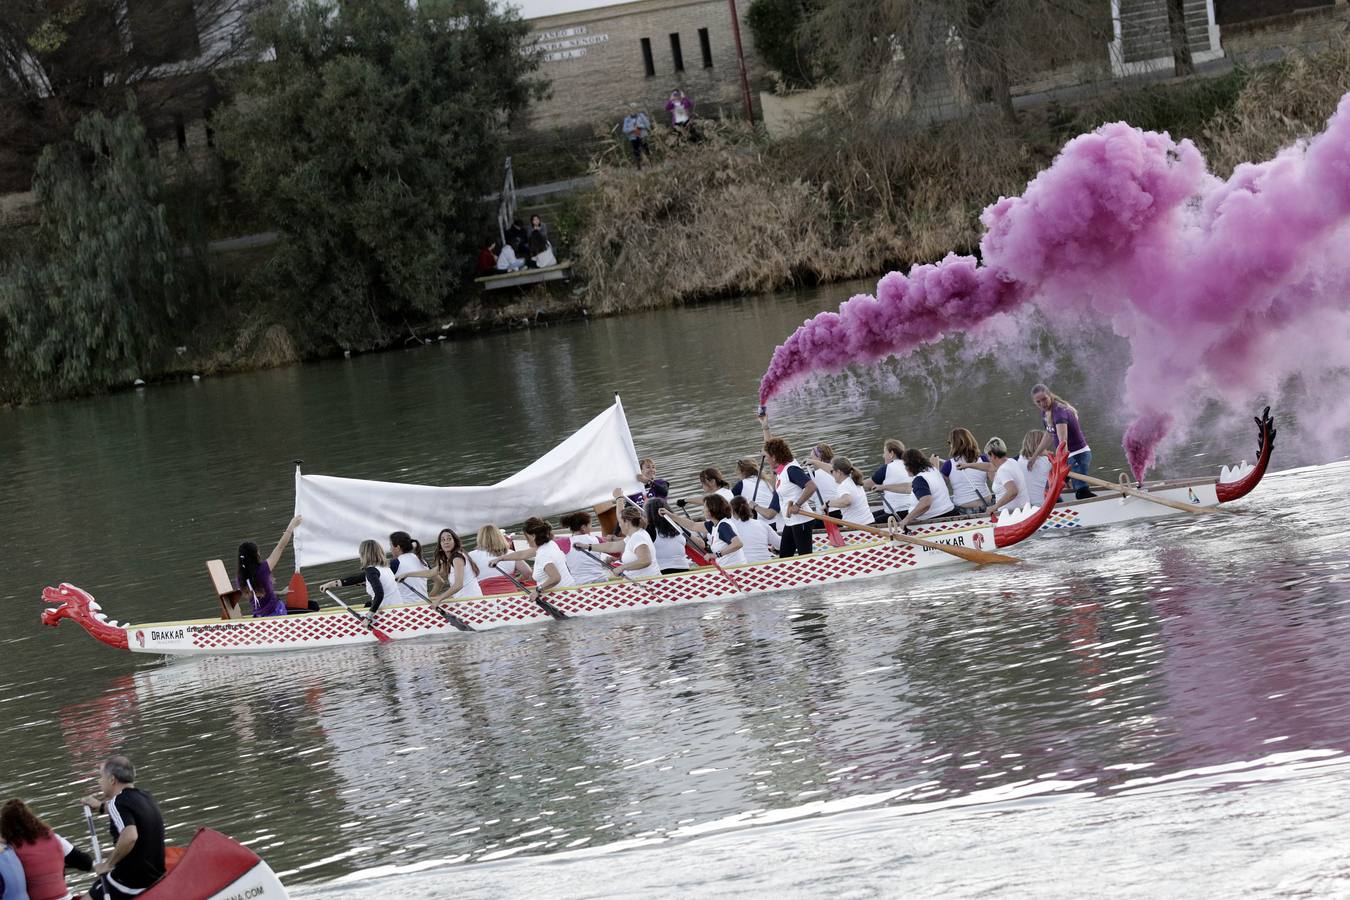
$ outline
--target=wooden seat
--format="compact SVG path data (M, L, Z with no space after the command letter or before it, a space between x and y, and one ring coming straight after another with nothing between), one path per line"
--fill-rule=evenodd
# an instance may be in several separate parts
M238 604L243 593L232 585L226 569L222 560L207 560L206 567L220 602L222 619L244 618L244 613Z

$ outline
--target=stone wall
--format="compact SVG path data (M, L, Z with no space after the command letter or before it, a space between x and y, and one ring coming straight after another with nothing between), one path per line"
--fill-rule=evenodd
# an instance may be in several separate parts
M552 96L532 107L528 124L531 129L553 129L594 122L612 122L616 128L633 102L646 110L656 124L670 121L663 107L672 89L681 88L694 101L696 113L709 116L720 109L739 115L743 105L728 0L641 0L630 3L535 19L530 22L538 45L544 52L539 74L552 81ZM750 0L738 2L742 44L752 88L763 79L764 69L753 48L745 16ZM678 70L670 35L678 35L683 68ZM709 55L705 58L699 29L706 29ZM650 46L650 75L643 47L644 38Z

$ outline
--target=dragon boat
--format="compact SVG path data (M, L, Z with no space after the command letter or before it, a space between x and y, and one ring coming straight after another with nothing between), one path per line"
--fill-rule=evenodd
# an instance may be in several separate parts
M435 606L428 602L387 604L381 608L371 629L350 610L339 608L274 617L235 620L203 619L122 625L107 618L98 602L86 591L69 583L44 589L43 598L54 607L42 612L43 623L53 626L68 618L85 628L94 638L118 650L164 655L209 655L275 652L438 636L510 626L731 599L861 579L904 574L960 562L960 558L938 549L876 537L812 554L719 568L707 567L670 575L614 580L549 591L543 606L521 593L452 601ZM929 536L933 542L980 550L1011 547L1042 528L1052 508L1028 506L1001 517L997 523L959 524ZM1063 452L1053 462L1049 485L1057 495L1069 471Z
M1212 508L1244 498L1255 489L1265 475L1274 447L1276 432L1268 407L1255 420L1258 430L1258 446L1255 464L1244 460L1233 466L1223 465L1218 476L1146 482L1136 486L1136 490L1158 499L1200 508ZM1098 496L1081 500L1073 499L1057 503L1040 528L1044 530L1081 530L1131 522L1184 515L1184 511L1140 496L1099 488ZM924 538L955 527L970 528L996 524L997 520L985 514L910 525L910 533ZM876 539L862 531L845 532L844 538L847 543L865 543ZM820 550L830 546L824 534L817 532L813 549Z

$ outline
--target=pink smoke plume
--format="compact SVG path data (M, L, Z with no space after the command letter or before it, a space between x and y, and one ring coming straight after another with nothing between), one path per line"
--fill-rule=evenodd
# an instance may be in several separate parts
M1115 123L1073 139L1018 198L1003 198L983 212L982 264L961 255L881 278L875 297L860 295L806 322L776 350L759 389L762 404L808 376L899 355L1030 303L1052 322L1063 316L1099 320L1128 342L1132 353L1122 399L1132 420L1124 441L1130 465L1140 480L1176 423L1190 421L1209 397L1249 405L1258 391L1274 391L1290 375L1310 378L1350 362L1350 312L1344 298L1350 281L1350 96L1346 94L1322 135L1285 150L1265 163L1240 165L1226 182L1211 175L1193 143Z

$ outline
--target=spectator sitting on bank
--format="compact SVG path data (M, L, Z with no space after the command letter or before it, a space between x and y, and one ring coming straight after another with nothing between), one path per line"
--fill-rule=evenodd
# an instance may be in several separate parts
M493 241L489 241L480 250L477 263L477 275L482 276L492 275L496 273L497 260L497 255L496 253L497 243Z
M517 217L507 229L504 235L506 245L510 246L517 256L523 256L528 238L528 233Z
M650 120L644 112L638 110L636 103L631 103L630 111L623 121L622 129L625 136L628 140L638 169L641 169L643 152L650 158L650 148L647 140L651 130Z
M665 106L666 110L670 113L672 126L678 134L693 142L698 142L700 138L693 121L693 103L681 89L676 89L671 92L670 97Z
M530 220L530 237L532 238L536 232L541 233L545 240L551 242L551 238L547 226L543 223L541 217L537 214L533 214Z
M518 257L512 244L508 242L502 248L496 259L495 268L498 273L511 272L524 268L526 261Z
M558 263L552 247L541 231L531 231L529 242L529 249L531 257L528 264L531 268L545 268L558 265Z

